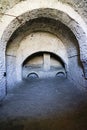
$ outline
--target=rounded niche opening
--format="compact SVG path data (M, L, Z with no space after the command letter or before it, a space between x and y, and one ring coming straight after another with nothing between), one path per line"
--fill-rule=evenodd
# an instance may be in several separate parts
M39 52L35 53L30 56L23 62L22 71L22 75L25 80L27 78L30 79L43 78L56 77L54 76L59 77L65 77L66 73L65 65L63 61L62 62L61 58L54 54L49 52L45 52L45 51L43 52Z

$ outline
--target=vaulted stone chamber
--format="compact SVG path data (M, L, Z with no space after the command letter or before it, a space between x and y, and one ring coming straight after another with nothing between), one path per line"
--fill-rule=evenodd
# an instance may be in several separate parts
M71 80L77 85L79 80L79 85L83 84L85 87L85 80L82 76L83 71L82 70L82 64L80 60L80 54L79 49L78 42L73 34L69 28L68 28L58 20L56 22L55 20L41 17L34 20L32 20L26 23L21 28L17 29L10 39L7 46L6 56L7 56L7 82L7 86L8 90L14 87L16 82L21 82L21 80L31 77L42 78L53 77L62 75ZM78 78L78 74L79 72L79 76ZM84 80L84 84L83 82L82 80Z
M15 84L20 82L28 77L39 77L37 78L55 76L61 75L65 75L66 78L71 80L77 87L86 88L87 86L87 79L86 81L87 75L87 34L86 25L84 21L76 11L68 5L62 3L57 1L56 3L52 0L50 5L46 0L44 6L43 5L43 1L41 4L40 0L37 0L37 2L32 2L27 0L27 1L21 3L14 7L10 10L7 13L2 19L1 26L0 25L1 30L0 37L0 44L1 48L0 53L1 53L0 58L0 81L1 83L0 88L0 92L1 98L5 96L6 92L7 89L8 91L14 87L15 87ZM25 10L21 10L22 6Z

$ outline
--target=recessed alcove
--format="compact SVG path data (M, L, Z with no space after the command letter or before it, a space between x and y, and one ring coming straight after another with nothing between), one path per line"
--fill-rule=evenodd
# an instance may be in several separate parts
M0 0L0 63L0 130L43 130L79 130L87 130L87 68L87 8L87 4L86 0L81 1L81 0L31 0ZM8 10L5 12L6 8Z
M60 73L66 76L66 72L65 68L66 69L62 60L60 59L62 58L60 58L54 54L47 52L39 52L34 54L33 54L24 61L23 64L22 70L23 72L22 74L23 78L21 79L25 78L25 80L28 76L28 78L32 76L33 77L45 78L54 77L58 76Z
M80 60L80 53L77 39L76 38L73 34L71 30L59 21L58 20L54 20L50 18L45 18L41 17L33 20L28 21L13 33L12 37L9 40L7 45L6 54L6 64L7 72L6 70L7 76L7 86L8 90L13 88L14 85L15 87L15 83L22 81L23 77L27 77L28 73L26 76L24 76L23 71L23 64L28 57L32 57L33 54L39 54L39 52L48 52L55 55L60 57L62 60L65 66L64 74L65 72L66 74L68 79L75 83L76 86L78 86L78 81L80 85L86 86L86 82L84 78L83 76L82 78L83 70L82 72L83 67ZM63 73L58 73L58 72L55 74L56 76L63 75ZM76 70L78 73L75 74ZM79 76L78 78L78 74L79 72ZM9 80L10 78L10 82Z

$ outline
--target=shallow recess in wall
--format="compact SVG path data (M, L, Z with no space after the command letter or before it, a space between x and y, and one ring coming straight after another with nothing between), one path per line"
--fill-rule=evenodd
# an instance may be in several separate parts
M30 56L23 62L22 69L22 73L23 79L30 78L43 78L56 77L54 76L59 77L64 77L66 76L66 72L64 64L62 60L60 59L62 58L60 58L54 54L47 52L40 52L36 53Z

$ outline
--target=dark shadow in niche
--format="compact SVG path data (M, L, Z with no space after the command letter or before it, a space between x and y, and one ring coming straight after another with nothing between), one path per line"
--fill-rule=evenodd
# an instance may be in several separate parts
M43 56L44 52L46 54L50 54L50 58L54 58L55 60L60 62L63 67L65 68L65 65L61 58L55 54L45 51L41 52L38 52L33 54L27 58L25 60L23 63L23 67L26 63L27 65L27 62L34 58L38 56Z
M27 62L38 56L43 56L43 53L42 52L39 52L35 53L31 55L27 58L25 60L23 63L23 67L26 63L27 65Z
M55 75L53 77L60 75L59 73L57 72L59 72L63 73L66 78L65 74L66 76L66 71L65 64L60 57L55 54L49 52L43 51L44 52L39 52L35 53L30 56L26 58L22 65L22 69L23 73L21 74L23 74L23 78L38 78L38 77L40 78L41 73L43 73L47 75L45 71L44 70L44 66L43 68L44 64L43 58L44 54L49 54L50 56L50 70L48 70L48 76L49 78L49 74L54 73L51 75ZM38 64L36 61L37 59L35 58L40 58ZM53 61L56 62L56 65L53 64ZM33 59L33 63L31 62ZM57 73L59 74L57 75L56 75Z

